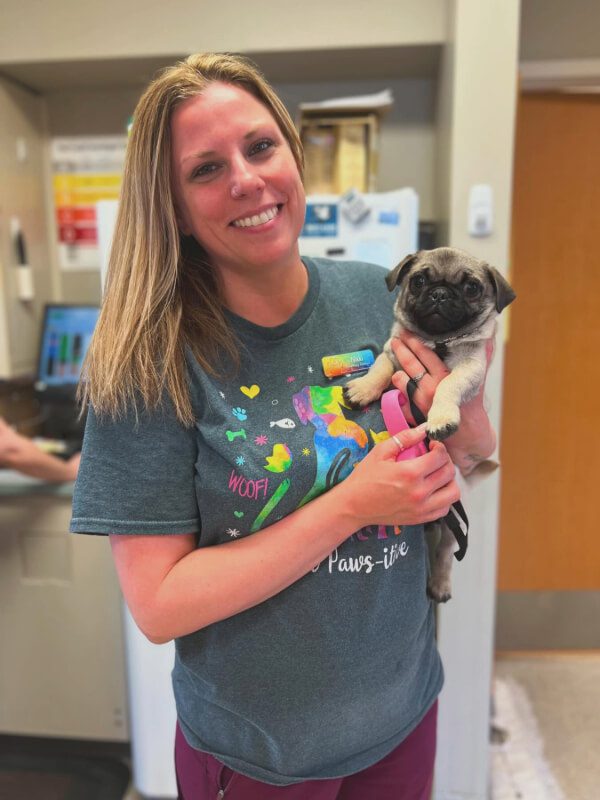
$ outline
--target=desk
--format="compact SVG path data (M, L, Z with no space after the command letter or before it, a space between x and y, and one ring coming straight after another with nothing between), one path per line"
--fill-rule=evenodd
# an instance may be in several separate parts
M7 470L0 471L0 733L113 741L129 741L121 599L107 537L79 536L68 533L73 484L47 484Z

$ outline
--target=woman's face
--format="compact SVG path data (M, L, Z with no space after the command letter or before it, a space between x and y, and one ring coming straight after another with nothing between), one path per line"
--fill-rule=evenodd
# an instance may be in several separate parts
M253 96L237 86L213 82L199 95L185 101L174 110L171 122L171 152L172 182L179 228L184 235L193 235L206 251L215 267L224 272L256 270L268 265L290 266L299 260L297 240L304 222L305 196L298 169L289 146L269 110Z

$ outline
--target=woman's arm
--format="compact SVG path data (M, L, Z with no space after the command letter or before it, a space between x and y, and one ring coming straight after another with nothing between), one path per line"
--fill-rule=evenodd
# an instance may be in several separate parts
M454 467L443 444L434 443L430 452L418 459L396 463L398 445L392 438L375 446L345 481L273 525L242 539L207 548L195 548L195 535L110 535L111 546L122 590L133 617L144 634L154 643L162 643L195 631L257 605L278 593L308 573L355 531L369 524L415 524L439 518L459 496ZM424 429L418 428L400 433L403 445L408 446L424 439Z
M496 436L484 406L484 384L476 396L461 406L461 418L459 430L444 442L450 456L463 475L467 476L477 465L491 456L496 447ZM406 375L414 375L426 370L427 375L419 382L414 401L424 414L428 413L438 383L449 374L449 370L441 359L415 336L408 333L402 333L399 339L394 340L393 346L397 358L406 374L397 373L393 379L394 385L405 391L407 379ZM493 339L487 343L486 352L488 367L493 354ZM408 420L413 420L407 400L403 407L403 411Z
M76 479L80 456L77 454L70 459L65 461L43 451L30 439L19 434L0 417L0 467L16 470L26 475L50 482L61 482L72 481Z

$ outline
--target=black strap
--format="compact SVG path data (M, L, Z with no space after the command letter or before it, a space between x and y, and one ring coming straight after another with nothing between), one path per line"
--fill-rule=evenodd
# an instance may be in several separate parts
M468 545L468 536L469 524L467 515L460 500L452 504L448 513L443 519L454 535L458 545L458 549L454 554L455 558L459 561L463 559L466 553ZM426 418L421 411L416 405L413 398L417 388L415 381L411 379L407 384L407 390L412 414L417 424L418 425L426 422Z

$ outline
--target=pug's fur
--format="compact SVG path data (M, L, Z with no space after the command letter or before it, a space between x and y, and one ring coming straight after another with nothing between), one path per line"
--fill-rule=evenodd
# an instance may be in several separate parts
M388 289L392 292L397 285L400 289L393 310L394 320L389 339L367 374L349 381L344 392L346 400L354 407L363 407L378 399L389 386L393 375L400 367L391 346L392 339L398 336L403 329L412 332L442 357L450 372L438 385L427 419L427 434L432 439L443 440L457 431L460 421L460 405L477 395L485 378L487 365L486 341L495 335L497 316L516 296L509 284L497 269L461 250L443 247L431 250L422 250L403 259L386 277ZM450 572L455 542L452 532L443 523L427 592L439 602L450 598Z

